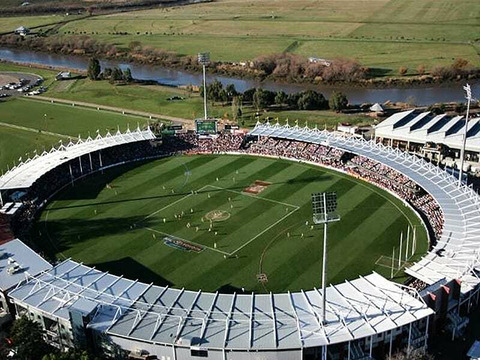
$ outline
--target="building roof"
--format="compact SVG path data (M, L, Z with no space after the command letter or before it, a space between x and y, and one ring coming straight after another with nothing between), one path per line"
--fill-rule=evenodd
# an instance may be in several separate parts
M370 107L370 111L375 112L383 112L384 110L382 106L378 103L375 103L374 105Z
M29 281L11 292L10 296L19 304L27 304L53 316L68 319L69 308L95 314L89 327L106 331L109 335L132 338L140 341L167 344L181 344L187 339L195 339L205 348L249 349L256 350L301 348L333 344L366 337L397 328L431 315L433 311L427 307L415 291L393 283L375 273L336 285L327 287L327 324L321 324L322 292L317 289L292 293L272 294L229 294L211 293L157 286L126 279L102 272L71 260L67 260L38 277L30 277Z
M45 151L41 154L22 162L10 170L0 177L0 190L15 189L23 189L29 187L45 174L59 166L81 156L100 150L116 146L145 140L154 139L155 135L149 130L142 130L138 129L134 131L127 130L124 134L119 131L113 135L109 133L102 137L99 133L93 140L90 136L85 140L80 139L76 142L71 141L66 145L62 145L57 148L52 148L49 152Z
M429 112L419 113L413 110L396 113L379 124L375 128L375 136L380 137L424 144L428 142L443 144L455 149L460 149L463 144L463 138L465 123L465 119L463 116L435 115ZM468 125L466 149L470 151L480 151L480 118L471 118Z
M431 251L416 263L406 269L406 272L430 285L444 278L462 280L461 289L463 293L469 292L480 284L480 197L474 190L464 185L459 186L456 178L437 167L403 151L359 138L355 138L315 129L266 124L258 124L250 134L260 136L269 136L321 144L325 144L369 158L384 164L400 172L415 182L435 198L441 208L444 218L444 223L442 235ZM393 126L401 120L401 126L416 123L417 114L410 111L403 115L397 114L386 120L388 126Z
M35 276L52 268L50 264L39 255L27 246L19 239L16 239L0 245L0 289L6 291L10 289L26 279L27 275ZM12 271L14 267L16 267L16 271Z
M479 359L480 359L480 341L475 341L469 350L467 354L467 356L474 360Z

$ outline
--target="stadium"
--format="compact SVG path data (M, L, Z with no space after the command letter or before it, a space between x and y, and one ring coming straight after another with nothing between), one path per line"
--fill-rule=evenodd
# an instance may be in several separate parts
M381 359L404 347L409 352L426 348L429 336L444 327L457 337L466 326L468 313L479 303L479 222L480 198L476 192L442 170L417 157L372 141L306 127L258 123L251 132L187 133L158 137L148 128L72 141L25 161L0 177L3 217L8 217L11 228L3 227L2 239L18 237L1 245L0 271L4 307L17 316L25 315L41 323L51 343L63 349L74 346L94 348L105 355L149 359L195 359L202 356L214 359ZM340 219L328 227L329 234L326 291L321 290L323 229L312 221L311 193L336 192Z

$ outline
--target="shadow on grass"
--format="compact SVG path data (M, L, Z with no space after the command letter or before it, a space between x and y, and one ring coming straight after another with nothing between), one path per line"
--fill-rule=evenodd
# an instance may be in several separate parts
M134 231L140 229L153 225L153 219L146 219L142 216L133 216L129 217L94 219L89 218L81 219L48 220L40 223L38 229L42 235L35 239L35 243L45 251L49 257L59 253L64 252L74 247L79 247L79 245L91 239L127 233L132 231L132 237L135 236Z
M230 284L225 284L217 289L216 291L217 291L220 293L231 294L235 293L238 294L242 294L244 293L241 288L236 287Z
M174 284L162 277L134 259L130 257L125 257L120 259L101 263L91 264L93 266L102 271L107 271L118 276L123 276L126 278L134 280L137 279L141 282L148 283L153 283L159 286L172 286Z
M56 200L71 200L94 199L99 195L101 191L105 189L106 185L112 182L117 178L130 171L147 163L149 161L141 161L115 167L102 172L98 172L87 176L86 177L75 181L74 186L69 186L62 191L56 196Z

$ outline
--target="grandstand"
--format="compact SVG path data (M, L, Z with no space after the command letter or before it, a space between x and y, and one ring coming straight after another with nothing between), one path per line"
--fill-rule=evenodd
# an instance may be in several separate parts
M246 137L228 134L209 139L199 139L192 133L165 140L162 146L155 147L147 144L154 139L152 132L138 130L132 135L115 134L116 141L99 138L89 141L89 147L80 142L56 151L54 161L47 155L35 157L0 178L0 187L8 197L13 190L26 189L23 206L12 218L13 228L24 228L53 193L73 180L104 168L142 159L189 153L244 154L254 156L267 156L311 163L362 178L390 192L421 213L432 231L431 249L427 255L405 271L413 277L407 285L397 284L375 273L328 287L326 292L327 306L326 319L322 318L321 306L324 294L316 288L297 292L261 294L228 294L185 290L134 281L100 271L69 259L39 274L29 274L7 293L7 298L14 304L17 316L26 315L40 322L47 331L50 341L61 348L87 345L89 335L97 348L109 356L114 344L134 356L155 356L160 359L192 359L200 357L219 359L370 359L391 354L394 349L405 346L408 350L426 347L428 336L446 322L453 333L460 333L466 322L465 315L478 303L480 286L479 220L480 198L471 188L458 185L454 177L421 159L383 144L315 129L258 123ZM0 270L0 280L9 276L4 270ZM45 186L54 177L56 186ZM24 177L28 172L34 180Z
M417 153L436 161L452 166L459 167L460 151L462 147L465 122L465 116L450 116L446 114L436 115L430 112L419 112L415 110L410 110L397 113L383 121L375 127L375 136L376 140L392 147L397 147L413 153ZM474 171L480 170L480 119L474 118L469 121L467 130L466 151L467 166Z

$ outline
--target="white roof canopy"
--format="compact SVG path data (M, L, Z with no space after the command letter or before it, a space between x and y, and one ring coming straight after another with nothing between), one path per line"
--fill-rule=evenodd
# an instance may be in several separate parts
M362 139L336 134L316 129L266 124L258 124L250 134L261 136L267 136L328 145L370 158L386 165L396 170L410 178L435 198L441 208L444 215L444 226L442 236L433 249L417 263L406 270L407 273L425 282L430 285L444 278L462 280L462 292L468 292L480 284L480 279L476 271L480 265L480 197L474 190L466 186L458 187L458 180L439 168L403 151ZM395 114L396 118L402 118L401 114ZM441 249L443 253L436 253Z
M154 139L154 134L149 130L142 130L138 129L134 131L127 130L124 134L119 131L113 135L109 133L102 137L99 133L94 139L89 137L85 140L78 139L76 142L71 141L65 145L60 142L61 145L57 148L52 148L49 152L45 151L41 155L36 154L33 158L29 158L10 170L0 177L0 190L15 189L22 189L27 188L34 184L37 180L48 172L59 166L83 155L119 145L145 140Z
M70 308L95 315L89 326L106 332L111 335L132 338L140 341L167 344L179 344L183 338L199 338L200 345L207 348L252 350L289 349L319 346L344 342L385 332L427 317L433 313L414 290L392 283L376 273L327 288L327 324L321 324L322 292L316 289L292 293L272 294L221 294L162 287L121 278L72 261L67 260L41 275L32 278L9 294L18 305L27 304L53 316L68 319Z

